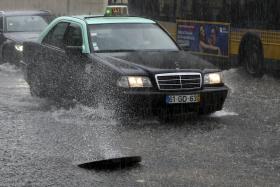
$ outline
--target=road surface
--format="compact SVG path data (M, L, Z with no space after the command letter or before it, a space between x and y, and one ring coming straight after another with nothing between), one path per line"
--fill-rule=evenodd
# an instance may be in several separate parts
M225 80L230 89L230 93L223 110L212 115L188 119L184 122L177 122L162 124L155 119L124 125L117 123L111 116L111 112L102 108L94 109L82 105L64 106L45 99L34 98L30 96L29 88L23 77L22 72L9 64L0 65L0 186L156 186L280 186L280 80L267 75L261 79L255 79L238 69L224 71ZM144 159L140 165L123 170L101 171L87 170L77 167L77 163L126 155L124 156L139 155Z

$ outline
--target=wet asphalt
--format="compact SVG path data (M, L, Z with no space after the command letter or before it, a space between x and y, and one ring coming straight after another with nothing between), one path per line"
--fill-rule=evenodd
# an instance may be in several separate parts
M143 186L268 186L280 186L280 79L266 74L262 79L253 79L240 69L224 71L225 80L230 89L230 93L223 110L210 116L201 116L180 121L161 124L156 118L131 124L121 124L112 118L111 111L102 108L94 109L79 104L69 107L62 106L52 101L31 97L28 86L24 79L21 71L8 64L0 65L0 186ZM106 170L88 170L77 167L77 164L90 161L121 156L132 156L134 155L142 156L142 162L138 165L124 169Z

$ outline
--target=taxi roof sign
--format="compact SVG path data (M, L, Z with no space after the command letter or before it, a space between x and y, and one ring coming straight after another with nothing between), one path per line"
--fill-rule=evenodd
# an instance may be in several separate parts
M128 9L128 7L124 5L111 5L113 6L108 6L106 7L105 16L109 17L120 16L129 16Z

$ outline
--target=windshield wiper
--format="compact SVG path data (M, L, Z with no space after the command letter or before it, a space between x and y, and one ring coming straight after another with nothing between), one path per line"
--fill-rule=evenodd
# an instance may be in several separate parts
M133 49L118 49L114 50L104 50L94 51L97 53L106 53L121 52L176 52L180 50L176 50L162 49L137 49L139 50Z
M180 50L166 49L142 49L137 51L144 52L176 52Z
M138 50L128 49L117 49L115 50L104 50L94 51L97 53L106 53L121 52L134 52Z

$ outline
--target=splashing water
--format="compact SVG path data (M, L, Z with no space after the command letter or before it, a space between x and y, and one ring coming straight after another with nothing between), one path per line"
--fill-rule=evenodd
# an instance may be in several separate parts
M101 122L105 122L114 123L113 116L113 111L104 109L103 105L98 107L99 108L92 108L81 104L78 104L72 108L68 109L63 108L58 110L55 106L53 109L52 115L55 120L59 122L66 123L73 123L77 122L82 123L86 123L90 121L92 122L96 121Z
M0 71L7 73L16 73L20 72L20 69L16 67L16 66L9 63L4 63L6 64L1 64L0 67Z
M234 112L230 112L225 110L221 110L223 111L219 111L214 113L209 117L219 117L232 116L236 116L240 115Z

